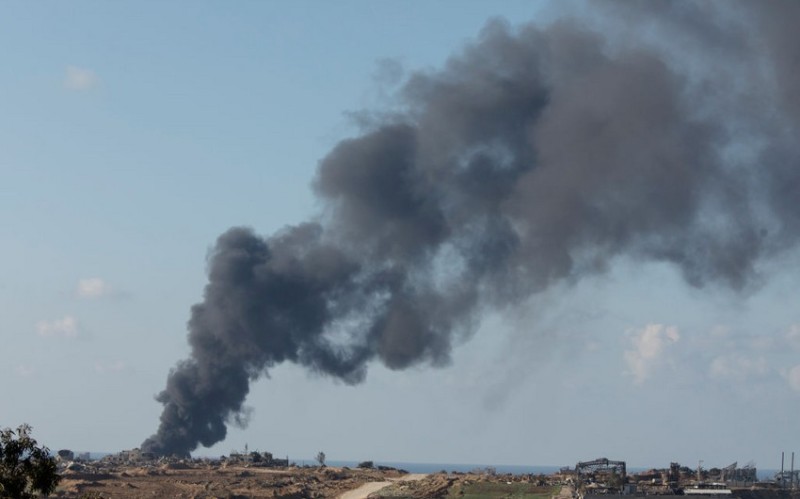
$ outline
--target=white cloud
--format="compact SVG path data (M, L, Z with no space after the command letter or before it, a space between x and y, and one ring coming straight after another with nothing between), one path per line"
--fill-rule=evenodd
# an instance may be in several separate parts
M29 377L36 373L33 367L26 365L19 365L15 368L15 372L17 376L25 378Z
M709 370L710 376L717 379L724 379L743 380L754 377L762 377L769 373L769 366L767 360L762 356L755 358L749 357L745 355L735 353L718 356L712 360Z
M601 343L594 341L589 340L584 343L584 347L587 352L595 352L599 351L602 347Z
M635 384L642 384L650 375L653 369L662 363L668 347L679 341L680 335L677 328L673 326L665 326L661 324L648 324L644 328L630 332L633 350L624 351L624 357L629 369L629 373L633 376Z
M800 364L794 366L785 373L785 376L791 388L797 391L800 391Z
M792 324L788 329L785 335L785 338L789 346L797 350L800 350L800 324Z
M82 279L78 282L77 293L80 297L89 298L94 298L111 295L112 291L111 287L101 278L85 278L87 279Z
M78 326L77 321L74 317L67 315L61 319L57 319L49 321L45 320L37 322L36 329L39 336L46 337L54 337L75 338L78 334Z
M64 83L65 88L77 91L83 91L88 90L94 87L98 84L98 79L95 73L91 70L70 65L66 69Z
M717 324L711 328L710 335L712 338L723 339L730 337L731 333L730 327L726 325L721 324Z
M127 363L118 360L113 362L99 362L95 363L95 371L100 374L121 372L127 368Z

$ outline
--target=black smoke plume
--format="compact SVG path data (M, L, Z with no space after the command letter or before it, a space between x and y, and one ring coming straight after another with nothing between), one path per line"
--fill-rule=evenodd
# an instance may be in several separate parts
M351 384L364 381L369 363L376 360L397 371L416 364L447 365L453 340L473 332L486 308L512 306L554 283L604 271L617 257L674 264L692 286L713 284L745 289L758 277L759 261L795 245L800 227L800 169L798 140L800 71L800 2L743 2L608 2L600 5L614 17L641 22L650 37L597 22L593 28L574 20L512 28L499 21L489 22L478 39L437 70L411 74L398 94L400 112L363 115L363 134L341 142L321 161L313 185L325 208L316 220L262 238L246 228L233 228L220 236L209 260L209 279L202 302L193 307L188 325L191 357L175 366L157 399L165 406L158 431L141 446L159 454L183 454L226 438L226 424L241 417L251 382L286 360Z

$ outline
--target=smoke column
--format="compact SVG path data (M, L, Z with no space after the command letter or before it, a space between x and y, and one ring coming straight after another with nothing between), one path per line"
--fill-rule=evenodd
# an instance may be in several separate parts
M758 280L758 262L795 246L799 230L800 152L796 138L800 115L799 2L738 3L648 2L603 3L601 8L622 20L639 22L661 41L618 30L614 38L574 20L512 28L499 21L489 22L476 41L451 58L441 70L411 74L399 92L400 112L365 115L362 134L339 143L320 163L312 186L325 208L316 219L263 238L246 228L232 228L219 237L210 257L203 302L193 306L188 324L191 357L176 364L157 400L164 405L158 431L141 445L158 454L183 454L225 439L227 423L241 418L250 383L287 360L351 384L364 381L369 363L377 361L397 371L416 364L447 365L454 339L474 332L483 310L512 306L557 282L603 272L617 257L673 264L692 286L719 285L742 290Z

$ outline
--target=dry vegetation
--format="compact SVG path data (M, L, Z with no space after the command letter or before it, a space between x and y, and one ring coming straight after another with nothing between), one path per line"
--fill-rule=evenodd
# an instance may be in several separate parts
M369 498L525 498L550 499L559 489L529 475L516 476L485 473L438 473L427 475L407 475L404 471L389 469L357 469L326 467L314 468L270 468L237 464L204 464L173 462L153 465L123 465L99 468L87 467L81 471L67 470L62 472L63 479L54 495L58 497L90 499L114 499L167 497L172 498L335 498L348 491L352 491L369 482L392 482L392 484L368 495Z
M299 468L277 469L241 466L190 466L172 463L158 466L124 466L104 471L66 471L62 473L63 479L54 496L69 498L118 498L122 499L147 497L180 498L321 498L336 497L369 481L382 481L402 476L403 472L338 468Z

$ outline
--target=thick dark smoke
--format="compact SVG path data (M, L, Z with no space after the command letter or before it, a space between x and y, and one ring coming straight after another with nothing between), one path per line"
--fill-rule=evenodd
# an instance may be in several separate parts
M800 168L797 132L800 121L800 8L797 2L750 3L624 2L625 14L655 27L650 38L563 21L544 28L528 25L515 30L500 22L489 22L477 41L449 60L442 70L410 75L399 96L402 113L367 115L362 136L342 141L321 161L313 187L326 208L319 219L264 238L245 228L233 228L220 236L211 255L204 300L192 308L188 331L192 357L177 364L158 399L164 406L159 430L142 447L160 454L183 454L225 439L227 423L241 418L250 382L285 360L350 383L363 382L370 362L378 361L395 370L418 364L446 365L454 339L472 333L483 310L511 306L554 283L604 271L617 257L673 264L694 287L711 284L743 289L752 284L763 259L795 245L800 228ZM620 9L622 5L609 1L603 8Z

